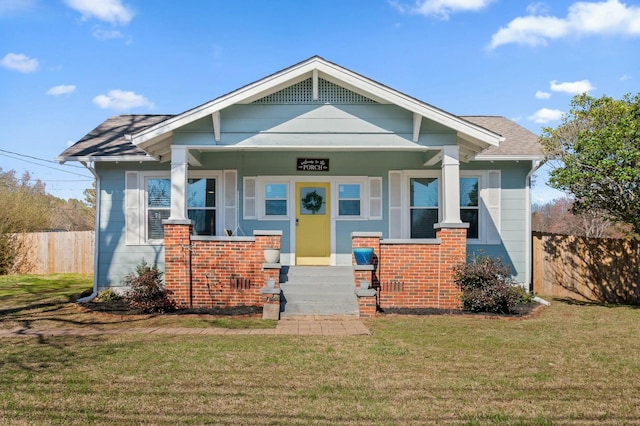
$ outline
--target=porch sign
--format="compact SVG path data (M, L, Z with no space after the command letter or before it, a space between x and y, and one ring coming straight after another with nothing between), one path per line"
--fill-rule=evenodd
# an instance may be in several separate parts
M297 171L314 171L329 172L329 159L317 159L301 158L297 158Z

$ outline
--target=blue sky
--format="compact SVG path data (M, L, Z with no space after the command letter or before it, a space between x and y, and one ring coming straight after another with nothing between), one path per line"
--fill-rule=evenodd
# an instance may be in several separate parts
M640 93L640 1L608 0L592 1L550 0L543 2L512 0L326 0L317 2L294 0L184 0L0 0L0 166L4 170L28 171L45 182L48 190L56 196L82 198L82 191L91 185L90 173L74 164L63 166L48 162L110 116L127 113L154 114L179 113L317 54L322 57L456 115L500 115L514 120L538 135L543 126L557 126L573 95L586 91L595 96L621 97L626 93ZM559 195L546 187L544 171L538 174L532 201L541 202Z

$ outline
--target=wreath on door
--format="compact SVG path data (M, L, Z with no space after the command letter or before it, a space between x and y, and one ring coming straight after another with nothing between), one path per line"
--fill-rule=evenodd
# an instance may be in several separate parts
M315 214L320 210L324 201L322 196L315 190L312 191L307 193L303 199L302 197L302 205L305 209L310 211Z

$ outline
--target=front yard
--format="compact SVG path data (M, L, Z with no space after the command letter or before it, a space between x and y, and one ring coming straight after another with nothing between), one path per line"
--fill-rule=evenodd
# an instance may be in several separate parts
M338 337L241 335L237 336L110 335L82 337L9 338L0 342L0 424L343 424L640 424L640 309L625 307L584 306L556 301L535 318L520 320L502 320L463 316L388 316L365 321L373 336ZM49 280L40 278L28 286L0 276L0 328L23 326L131 327L147 321L160 326L185 326L184 320L195 326L220 326L209 318L148 317L135 319L83 312L67 301L90 286L90 277L64 276ZM259 321L252 318L234 320L241 323Z

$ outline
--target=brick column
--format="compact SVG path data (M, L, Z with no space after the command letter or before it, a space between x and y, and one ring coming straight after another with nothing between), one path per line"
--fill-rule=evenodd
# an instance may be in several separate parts
M379 284L379 280L377 272L379 266L381 253L380 246L380 240L383 233L377 232L352 232L352 248L356 248L373 247L373 255L371 267L356 267L356 263L352 253L352 263L354 266L354 282L356 287L360 287L360 280L366 280L370 282L372 287L377 287Z
M263 281L261 285L266 286L267 279L273 279L275 283L275 287L279 289L279 284L281 264L277 263L272 264L264 262L263 250L266 248L281 249L281 243L282 231L257 230L254 231L255 241L255 245L259 255L262 268L261 267Z
M466 226L443 226L436 229L436 237L441 240L439 268L438 293L438 301L439 307L446 309L461 309L460 290L454 281L454 273L453 269L456 264L466 261L466 242L467 224L463 224Z
M164 275L165 281L165 287L171 299L175 301L178 307L190 307L192 300L190 261L191 253L190 237L192 230L192 222L189 220L170 220L163 221L164 231L165 269Z

